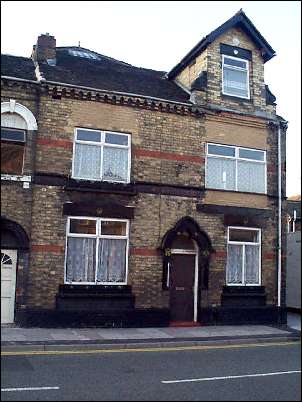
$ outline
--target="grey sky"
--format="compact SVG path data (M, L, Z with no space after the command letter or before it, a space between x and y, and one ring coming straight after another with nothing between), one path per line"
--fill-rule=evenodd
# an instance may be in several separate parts
M203 37L228 19L241 8L253 22L257 28L274 49L278 55L265 64L265 81L277 98L277 112L289 121L287 140L287 197L301 192L301 37L301 1L171 1L122 2L100 1L71 2L59 1L1 1L1 52L14 55L29 56L39 34L48 32L56 37L57 46L77 46L80 40L81 46L135 65L151 69L169 71Z

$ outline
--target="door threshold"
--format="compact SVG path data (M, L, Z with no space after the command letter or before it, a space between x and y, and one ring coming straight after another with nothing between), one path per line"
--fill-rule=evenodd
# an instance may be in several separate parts
M170 321L169 326L170 327L199 327L202 325L198 322L190 321Z

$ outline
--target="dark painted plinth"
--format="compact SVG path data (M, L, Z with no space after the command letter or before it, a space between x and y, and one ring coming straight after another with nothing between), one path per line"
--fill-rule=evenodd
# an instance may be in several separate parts
M98 311L103 311L108 312L113 311L129 311L134 309L135 301L135 297L132 293L131 286L106 286L84 285L79 285L75 286L69 285L60 285L58 294L56 296L56 309L60 311L91 311L89 312Z
M266 295L264 286L224 286L223 291L221 297L221 303L222 307L240 307L244 306L251 307L258 307L266 305Z
M25 327L64 328L91 328L95 327L104 328L122 327L126 328L145 327L164 327L169 325L169 313L168 309L134 309L114 310L106 311L102 310L90 311L76 311L72 310L64 311L56 310L29 309L16 311L16 324Z
M268 305L266 306L243 306L229 307L221 306L213 308L201 309L199 313L199 320L201 324L212 325L246 325L250 324L255 325L259 324L266 325L286 325L287 321L287 317L286 308L279 308L275 306Z

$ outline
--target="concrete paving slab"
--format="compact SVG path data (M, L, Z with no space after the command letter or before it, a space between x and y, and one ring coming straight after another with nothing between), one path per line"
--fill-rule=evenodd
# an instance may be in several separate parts
M289 327L296 330L301 331L301 314L296 313L288 312L287 317L287 323L288 327Z

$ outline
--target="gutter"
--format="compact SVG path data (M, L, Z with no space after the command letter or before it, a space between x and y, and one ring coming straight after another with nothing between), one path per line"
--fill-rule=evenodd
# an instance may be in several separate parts
M40 85L40 82L39 82L35 80L24 79L16 77L8 76L1 76L1 79L7 79L16 81L32 83L39 85Z
M6 79L25 82L29 82L34 83L39 85L42 84L61 85L61 86L87 90L101 92L107 94L107 93L117 95L124 96L128 96L146 99L153 100L180 105L191 107L197 107L192 103L188 103L176 101L160 98L143 95L139 94L123 92L107 90L102 89L71 84L59 82L46 80L38 81L29 80L15 77L7 76L1 76L1 78Z

